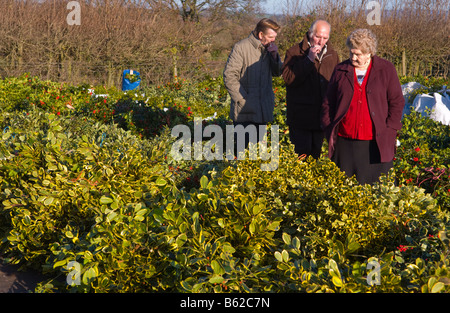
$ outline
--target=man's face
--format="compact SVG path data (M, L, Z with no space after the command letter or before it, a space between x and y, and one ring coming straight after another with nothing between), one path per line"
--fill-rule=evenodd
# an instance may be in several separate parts
M317 25L316 30L310 39L311 43L310 41L311 46L319 46L322 50L329 38L330 31L327 25Z
M258 35L259 39L260 40L262 45L267 47L268 46L273 42L274 42L277 36L277 32L276 32L272 29L267 29L265 33L264 32L260 32Z

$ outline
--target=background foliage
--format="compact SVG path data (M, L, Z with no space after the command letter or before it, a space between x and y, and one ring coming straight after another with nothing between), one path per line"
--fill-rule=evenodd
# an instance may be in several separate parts
M0 24L0 77L20 76L24 71L48 80L67 82L76 85L86 82L120 88L123 70L132 69L140 72L142 80L141 84L146 86L162 84L182 78L202 80L207 76L217 77L221 74L231 48L237 41L247 37L261 17L271 16L282 25L282 30L277 40L282 58L288 48L302 40L306 31L317 17L327 19L332 25L331 41L343 61L349 55L344 41L351 31L360 27L368 27L375 32L379 40L378 54L394 63L402 76L424 75L438 77L448 77L450 41L448 35L450 31L448 11L450 6L447 0L406 1L377 0L381 7L381 24L368 26L367 17L371 10L367 9L368 0L284 0L277 2L282 14L274 15L270 12L260 12L261 0L212 0L192 1L156 0L129 1L119 0L92 0L78 1L81 8L81 25L68 25L66 16L73 11L67 8L68 1L56 0L34 1L0 0L1 19Z

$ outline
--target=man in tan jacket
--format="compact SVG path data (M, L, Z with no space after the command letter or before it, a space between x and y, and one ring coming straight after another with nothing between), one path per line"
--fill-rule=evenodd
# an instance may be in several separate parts
M274 99L274 95L272 85L272 77L281 75L282 62L278 53L278 49L274 42L280 27L277 23L270 19L262 19L257 25L254 31L246 38L235 44L230 54L223 73L225 86L231 96L230 115L230 119L233 120L235 126L241 125L246 128L250 125L254 125L258 131L260 125L264 125L273 121ZM245 146L247 147L248 143L248 138L246 138ZM259 138L260 134L256 136Z

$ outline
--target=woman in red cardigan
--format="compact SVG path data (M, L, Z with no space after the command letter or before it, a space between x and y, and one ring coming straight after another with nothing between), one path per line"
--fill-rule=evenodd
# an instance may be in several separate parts
M393 158L395 153L397 132L401 129L401 121L403 108L405 104L400 83L394 65L390 62L375 55L377 46L377 39L371 31L366 29L357 29L350 34L346 43L350 53L349 59L337 65L330 79L326 96L322 104L321 121L329 146L329 157L350 177L354 175L360 184L373 183L379 180L380 174L388 172L393 165Z

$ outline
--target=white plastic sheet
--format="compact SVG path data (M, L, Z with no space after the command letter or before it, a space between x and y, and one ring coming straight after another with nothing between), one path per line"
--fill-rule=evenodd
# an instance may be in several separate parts
M450 125L450 98L449 91L445 86L438 92L431 94L418 94L414 99L413 103L409 103L408 101L410 93L419 88L423 87L420 83L412 82L402 85L403 94L405 98L405 106L403 114L409 114L411 106L415 111L422 113L422 115L430 118L445 125Z

